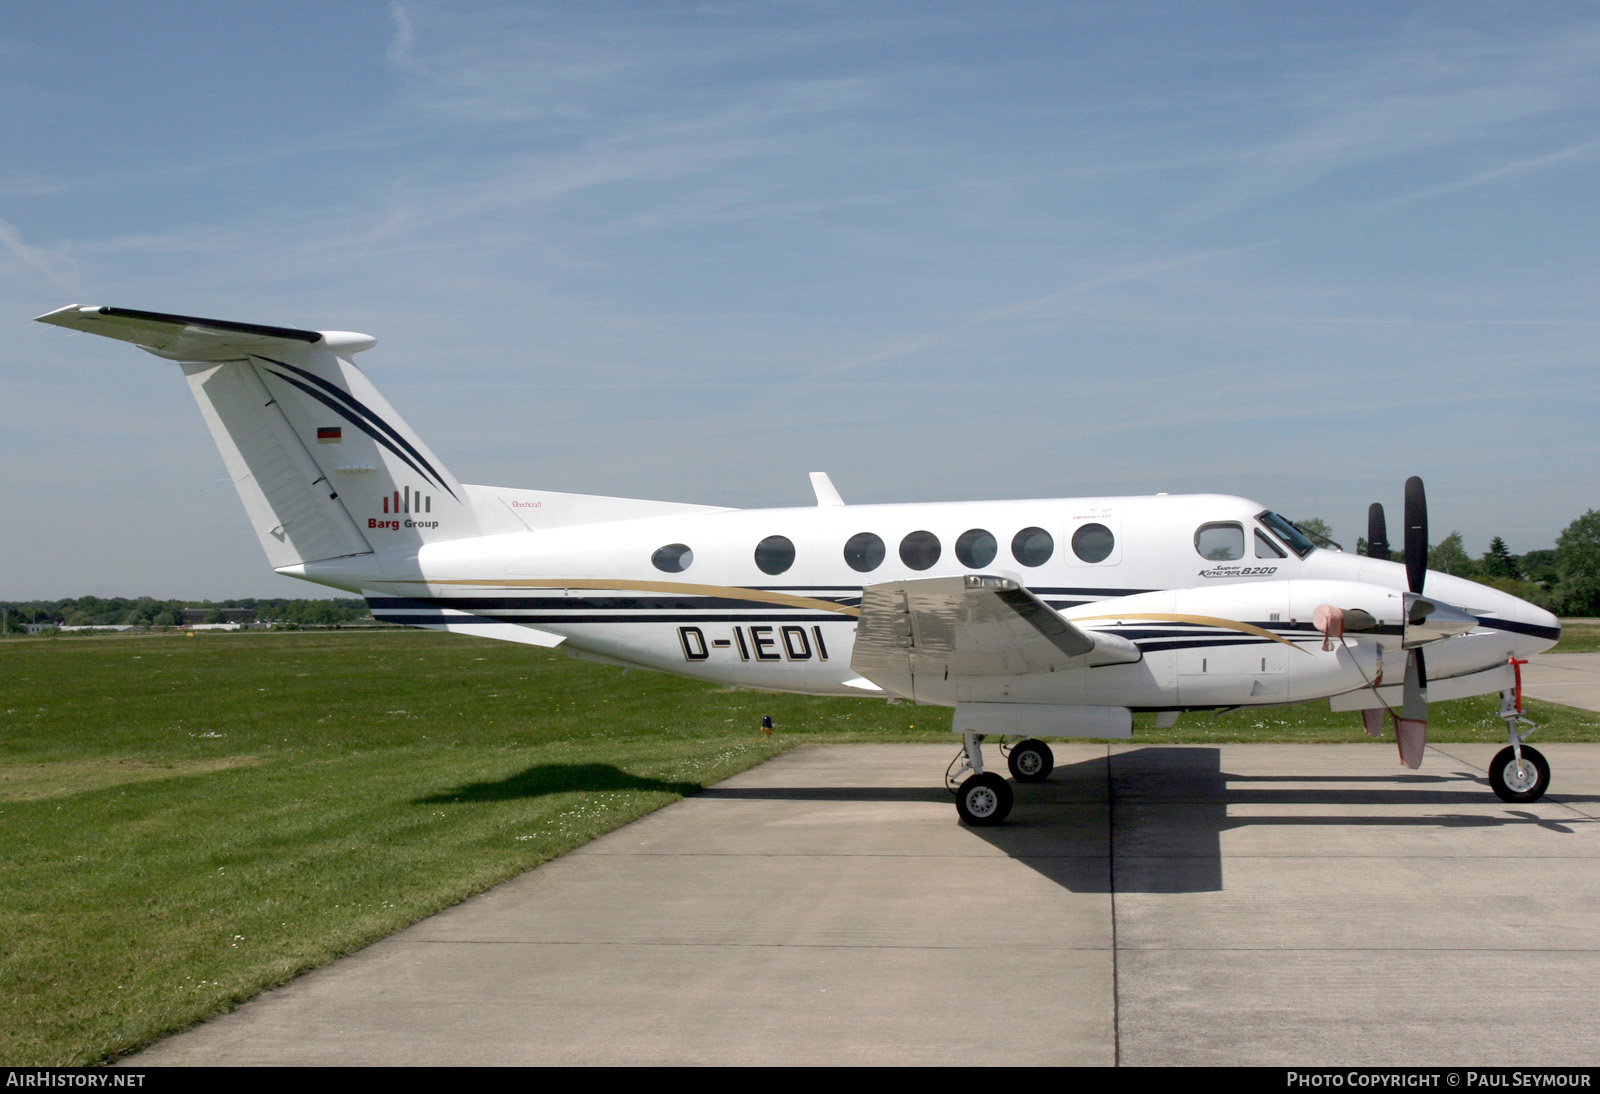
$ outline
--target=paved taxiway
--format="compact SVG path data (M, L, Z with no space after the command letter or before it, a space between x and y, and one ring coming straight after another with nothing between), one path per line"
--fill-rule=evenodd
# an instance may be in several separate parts
M1567 654L1546 654L1534 658L1522 670L1526 694L1544 700L1600 712L1600 653L1571 653Z
M1057 746L1058 767L1049 784L1019 788L1011 822L987 831L958 825L950 796L932 788L955 745L846 746L800 750L718 785L130 1059L127 1064L1078 1063L1593 1064L1600 1060L1600 745L1547 745L1555 790L1537 805L1508 807L1489 794L1482 771L1496 744L1432 747L1420 773L1399 769L1392 745Z

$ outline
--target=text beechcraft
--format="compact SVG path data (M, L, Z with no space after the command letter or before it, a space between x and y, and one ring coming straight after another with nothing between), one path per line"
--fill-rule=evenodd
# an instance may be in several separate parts
M365 596L379 620L565 649L579 657L736 685L823 695L875 695L951 707L964 748L946 777L968 824L999 824L1013 803L1009 782L984 767L982 741L997 736L1018 782L1042 781L1054 763L1044 737L1130 738L1134 711L1156 712L1167 726L1183 711L1328 700L1334 710L1357 711L1373 736L1391 724L1403 763L1416 768L1423 758L1428 701L1499 692L1510 743L1490 765L1490 784L1505 801L1534 801L1548 789L1549 764L1524 741L1516 663L1555 644L1561 629L1552 614L1498 590L1426 569L1426 510L1420 479L1406 483L1404 563L1390 562L1382 508L1369 512L1370 557L1317 548L1290 522L1250 500L1213 494L847 506L825 474L814 473L815 507L747 510L460 483L352 363L376 339L342 331L315 332L106 307L67 306L38 321L134 343L180 365L274 570Z

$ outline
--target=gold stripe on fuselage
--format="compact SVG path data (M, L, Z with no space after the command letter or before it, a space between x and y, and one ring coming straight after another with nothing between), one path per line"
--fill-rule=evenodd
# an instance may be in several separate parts
M610 590L662 593L673 593L758 602L775 606L831 612L851 617L859 617L860 608L825 600L753 588L706 585L677 582L616 579L449 579L451 580L409 581L396 583L431 586L471 586L476 587Z
M1089 616L1076 616L1071 621L1075 623L1093 620L1141 620L1190 623L1209 626L1251 634L1267 638L1303 652L1310 652L1297 644L1261 627L1225 618L1177 613L1151 612L1136 612Z

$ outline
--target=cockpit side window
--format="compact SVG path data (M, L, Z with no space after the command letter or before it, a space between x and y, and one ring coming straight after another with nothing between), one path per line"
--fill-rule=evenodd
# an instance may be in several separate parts
M1316 549L1314 544L1289 521L1277 514L1270 511L1264 511L1255 518L1288 546L1300 558L1305 558L1311 551Z
M1255 554L1258 559L1285 558L1287 553L1262 531L1258 529L1254 531L1255 549Z
M1245 552L1245 539L1242 525L1236 522L1211 522L1200 526L1196 531L1194 540L1196 549L1202 558L1212 561L1229 561L1241 559Z

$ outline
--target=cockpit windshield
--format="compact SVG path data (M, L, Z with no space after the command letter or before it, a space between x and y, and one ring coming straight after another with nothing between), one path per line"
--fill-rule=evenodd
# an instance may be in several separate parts
M1255 517L1259 522L1273 532L1293 550L1297 556L1304 559L1316 546L1290 521L1271 511L1264 511Z

